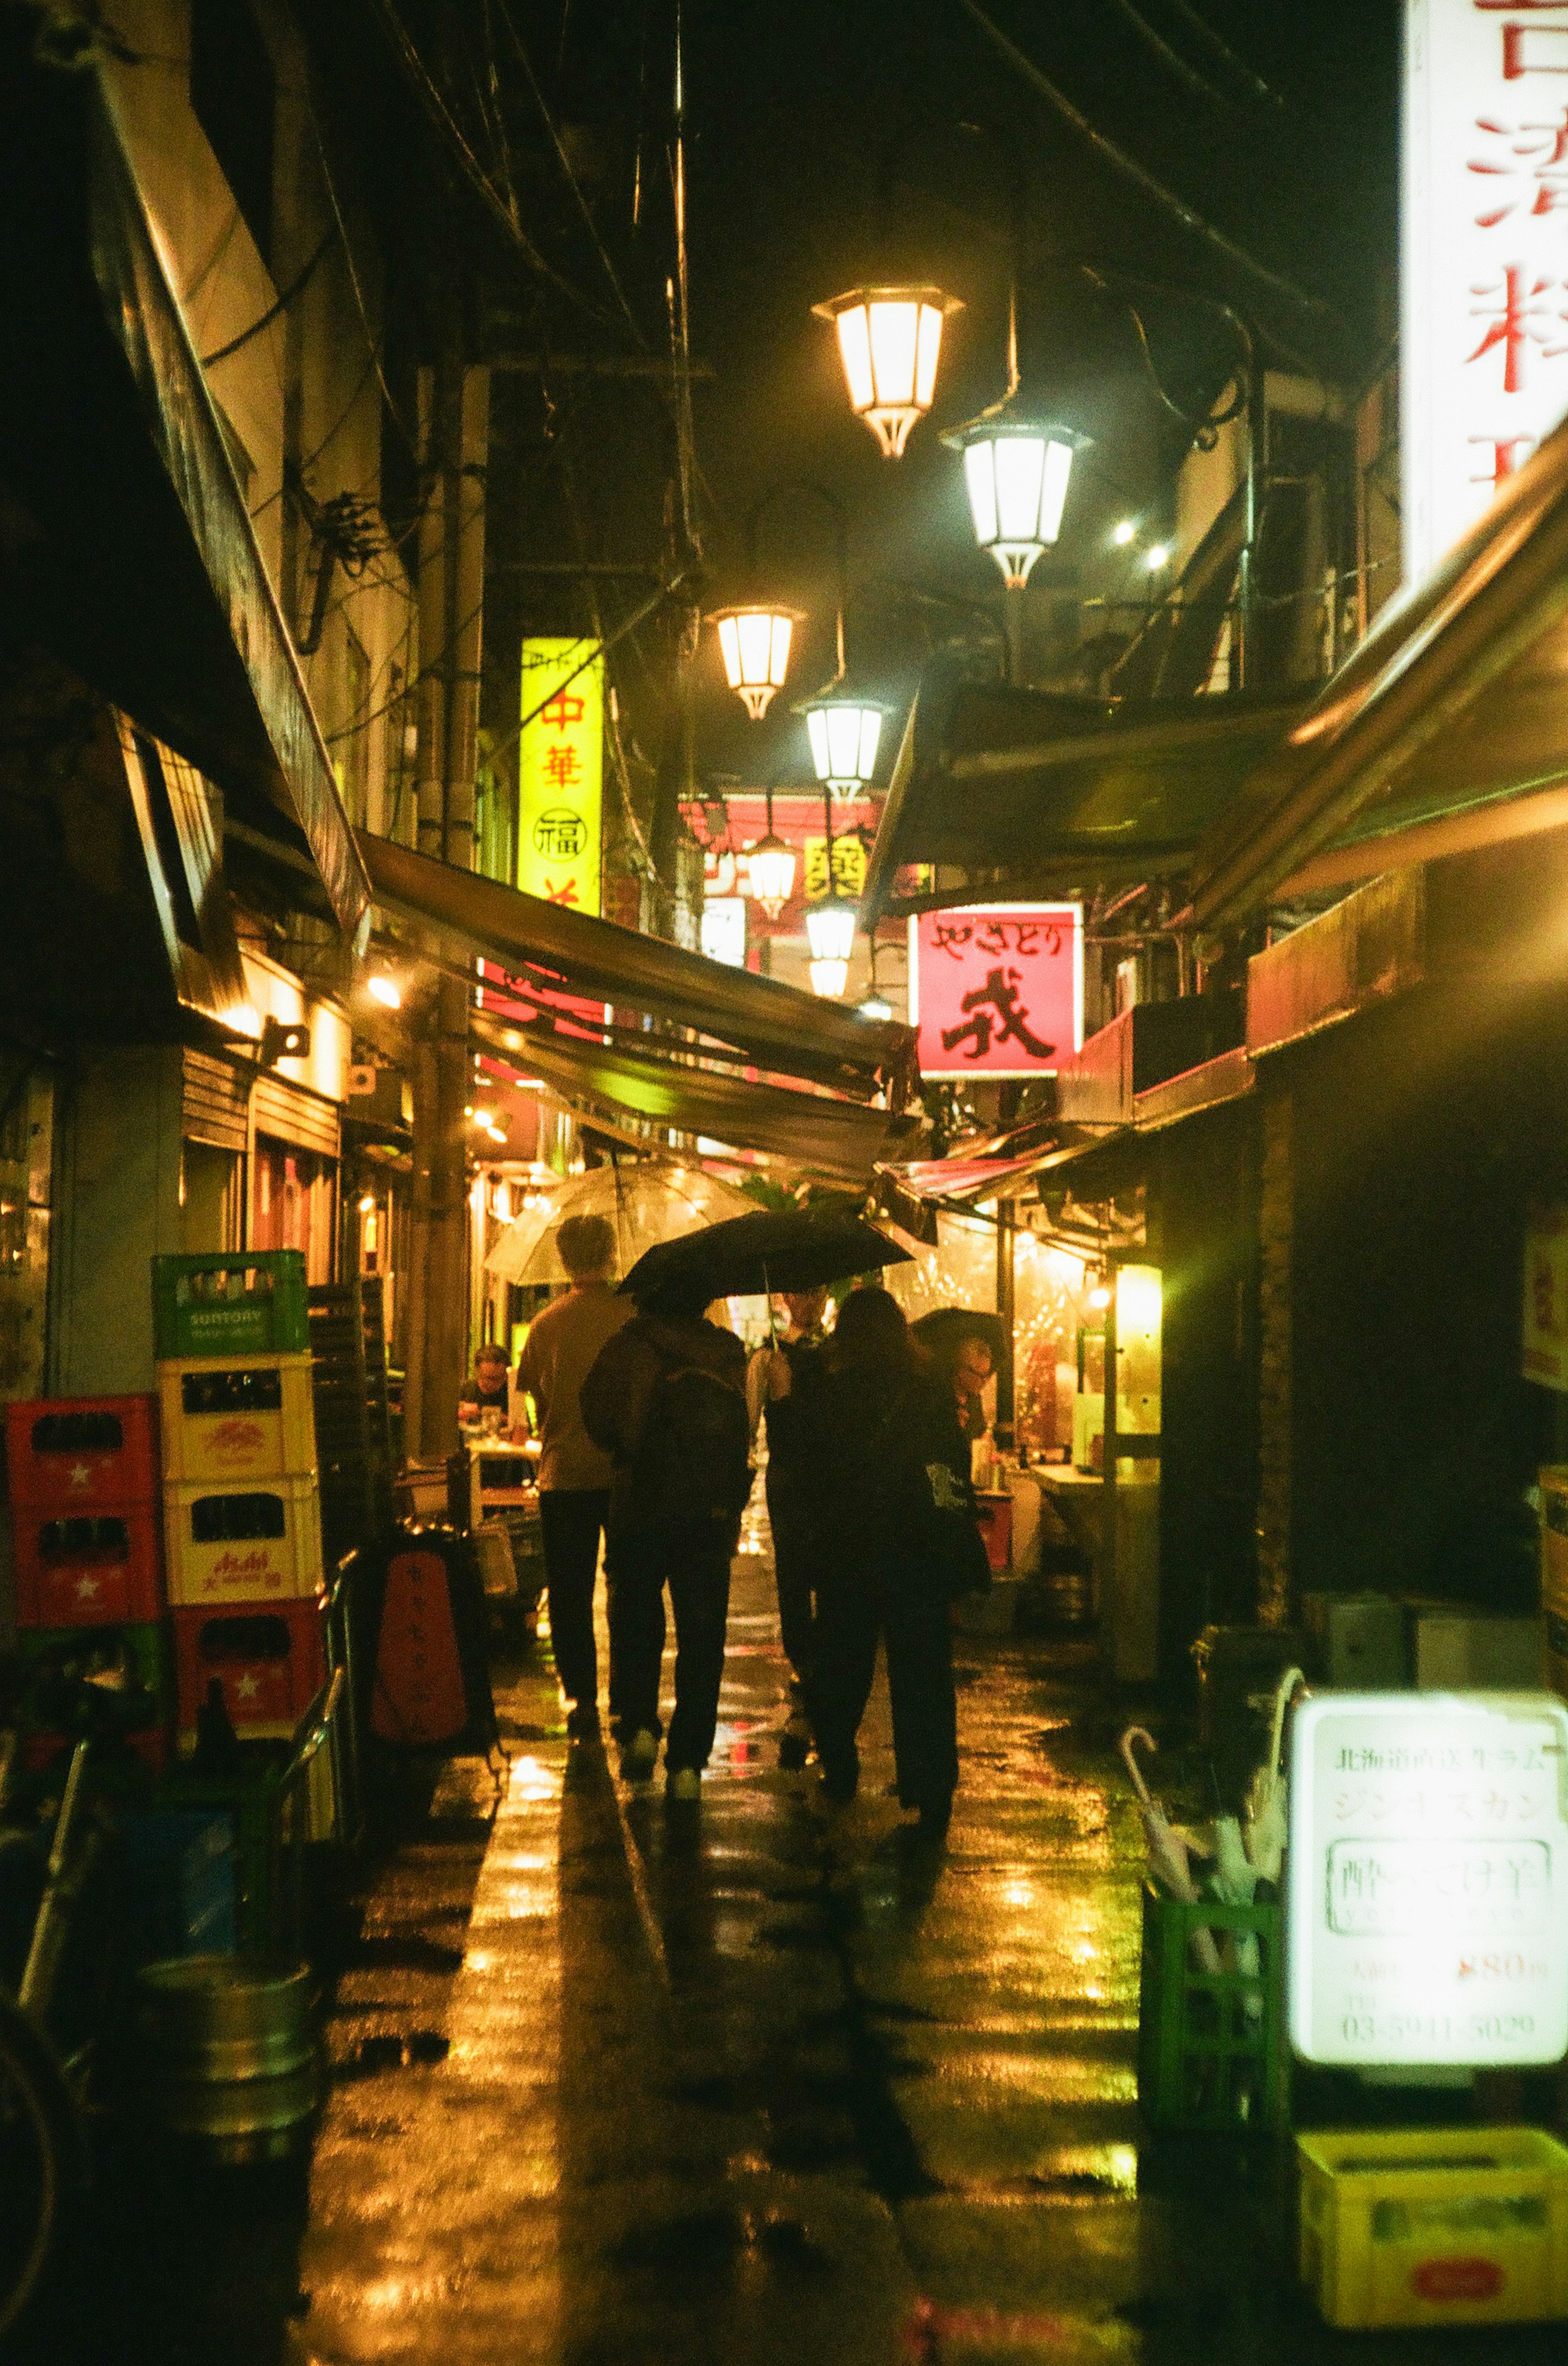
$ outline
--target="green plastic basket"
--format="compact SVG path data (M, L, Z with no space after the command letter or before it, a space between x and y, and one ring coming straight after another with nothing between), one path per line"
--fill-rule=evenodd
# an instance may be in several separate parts
M1289 2065L1283 2033L1283 1992L1281 1910L1277 1905L1227 1906L1205 1901L1187 1905L1148 1885L1144 1888L1137 2099L1145 2119L1155 2130L1225 2134L1279 2131L1289 2124ZM1218 1972L1205 1970L1195 1957L1192 1939L1200 1929L1210 1932L1222 1966ZM1235 1968L1237 1940L1256 1941L1258 1972Z
M259 1353L308 1352L310 1346L305 1257L299 1250L154 1256L151 1262L155 1352L158 1360Z

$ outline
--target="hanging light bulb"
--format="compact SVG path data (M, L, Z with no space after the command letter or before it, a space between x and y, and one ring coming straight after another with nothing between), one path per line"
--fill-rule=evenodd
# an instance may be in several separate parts
M745 865L752 896L770 919L777 919L792 895L797 864L795 851L775 834L773 824L773 793L770 785L767 791L767 827L765 836L745 851L742 858Z
M759 721L787 674L794 623L801 621L801 612L761 603L717 611L709 620L716 626L728 686L740 695L753 721Z
M813 308L814 316L834 322L852 408L874 434L885 456L902 457L910 431L929 411L934 395L945 317L962 305L935 287L861 287Z

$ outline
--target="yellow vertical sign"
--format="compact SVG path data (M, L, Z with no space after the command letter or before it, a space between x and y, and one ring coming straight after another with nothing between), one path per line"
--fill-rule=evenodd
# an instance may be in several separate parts
M518 886L554 903L597 916L600 910L604 669L601 654L584 665L590 644L578 638L529 638L522 643L521 712L526 718L519 747L520 808Z

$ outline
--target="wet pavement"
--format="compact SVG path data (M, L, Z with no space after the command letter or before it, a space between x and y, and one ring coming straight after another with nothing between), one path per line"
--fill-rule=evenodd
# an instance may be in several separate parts
M498 1675L507 1769L458 1761L377 1876L342 1950L328 2031L334 2079L308 2181L286 2174L144 2191L122 2236L118 2336L93 2355L187 2366L889 2366L910 2359L968 2366L1193 2366L1294 2365L1562 2366L1562 2327L1342 2336L1325 2329L1294 2279L1287 2150L1148 2137L1135 2103L1142 1833L1112 1745L1119 1720L1083 1650L967 1635L958 1642L963 1782L945 1848L903 1827L894 1797L885 1693L873 1696L860 1801L834 1821L814 1810L815 1777L778 1764L787 1701L764 1531L737 1563L719 1745L698 1810L621 1784L611 1759L568 1746L546 1652Z

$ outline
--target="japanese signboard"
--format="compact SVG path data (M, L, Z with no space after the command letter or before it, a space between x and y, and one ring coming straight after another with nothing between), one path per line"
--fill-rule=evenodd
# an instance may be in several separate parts
M700 925L700 950L706 957L730 966L745 967L747 930L746 925L747 906L745 898L735 896L704 898Z
M1447 2067L1551 2064L1568 2053L1568 1707L1549 1694L1339 1694L1312 1696L1296 1711L1291 1748L1287 1923L1289 2031L1296 2053L1319 2065Z
M1483 513L1496 490L1568 411L1568 0L1407 0L1403 197L1402 398L1403 527L1406 579L1420 580Z
M521 714L527 718L519 743L519 887L545 899L595 916L600 910L600 886L604 689L602 656L583 666L590 645L577 639L534 638L522 643Z
M1530 1208L1526 1234L1522 1340L1522 1372L1526 1379L1560 1391L1568 1391L1568 1206L1536 1204Z
M925 1077L1028 1078L1053 1073L1078 1053L1082 1034L1082 908L1076 905L992 905L931 912L910 919L909 1011L918 1033L918 1063Z
M857 834L834 837L832 864L834 891L841 896L857 901L864 889L867 860L865 845ZM824 900L827 893L827 839L825 835L807 835L803 841L804 896L807 901Z

